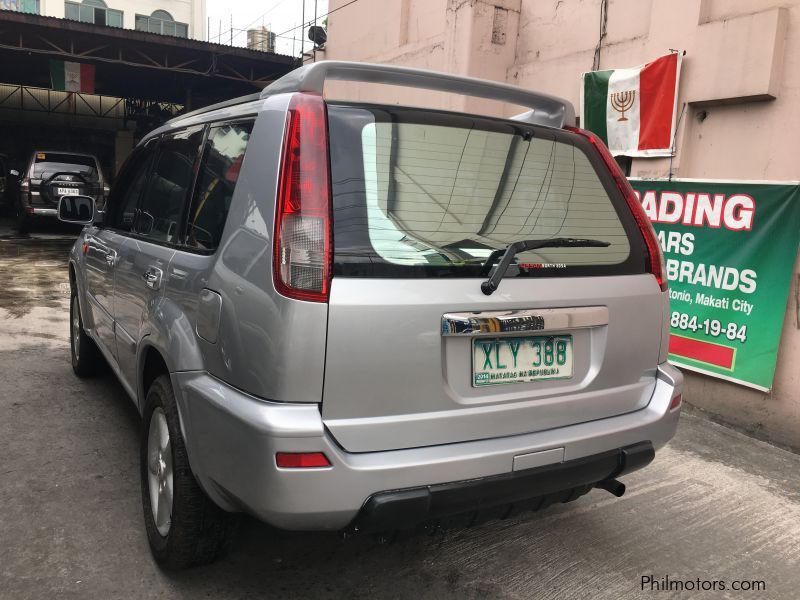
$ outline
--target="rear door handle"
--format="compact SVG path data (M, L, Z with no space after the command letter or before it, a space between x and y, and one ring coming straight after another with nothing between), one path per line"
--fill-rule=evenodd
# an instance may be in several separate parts
M158 290L160 287L161 282L163 273L162 270L155 267L150 267L142 276L146 286L151 289Z

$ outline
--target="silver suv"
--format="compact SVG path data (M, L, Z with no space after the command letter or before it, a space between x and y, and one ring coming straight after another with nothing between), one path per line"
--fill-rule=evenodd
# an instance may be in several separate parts
M377 532L479 522L578 498L596 486L621 496L620 476L647 464L676 431L683 376L667 363L668 297L660 247L635 195L602 142L574 125L574 108L564 100L502 84L405 68L322 61L293 71L258 94L175 118L142 140L122 170L103 213L97 212L90 197L62 197L58 211L63 220L87 224L70 253L72 366L79 377L90 373L104 357L142 414L141 472L145 525L154 557L163 567L180 568L213 560L222 550L236 512L244 512L283 529ZM322 88L328 78L410 86L488 98L531 108L512 120L403 106L323 101Z

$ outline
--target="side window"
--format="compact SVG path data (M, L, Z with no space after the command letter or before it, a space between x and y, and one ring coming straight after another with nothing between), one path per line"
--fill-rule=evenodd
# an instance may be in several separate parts
M202 250L215 250L219 244L247 146L253 127L253 121L233 123L211 127L199 168L198 181L188 214L188 225L186 235L186 246Z
M181 218L190 188L194 180L195 164L203 136L203 127L196 127L168 134L162 137L150 176L140 206L140 211L136 221L136 233L158 242L177 243L179 239Z
M107 203L105 223L108 227L125 232L131 231L133 227L135 214L138 202L146 182L149 168L156 146L156 140L151 140L144 146L136 149L123 166L112 189Z

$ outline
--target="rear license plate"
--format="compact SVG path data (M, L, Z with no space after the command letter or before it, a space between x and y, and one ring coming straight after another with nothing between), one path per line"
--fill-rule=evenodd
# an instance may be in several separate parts
M573 374L573 344L572 336L525 336L517 337L483 338L474 339L472 343L472 361L473 387L480 387L488 385L528 382L534 381L571 378Z
M57 196L72 195L79 195L80 191L76 188L63 188L59 187L58 189L57 187Z

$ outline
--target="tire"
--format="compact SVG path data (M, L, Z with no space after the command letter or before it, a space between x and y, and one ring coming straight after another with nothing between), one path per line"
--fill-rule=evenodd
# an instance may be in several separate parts
M210 563L219 558L228 547L237 518L216 506L200 488L190 468L181 429L175 400L169 377L163 374L155 379L147 392L141 437L140 462L142 501L146 531L152 554L158 565L167 570L177 570ZM168 496L171 487L171 504Z
M72 284L71 289L70 312L70 339L71 361L73 370L78 377L85 378L96 374L103 359L95 343L84 331L76 287Z

